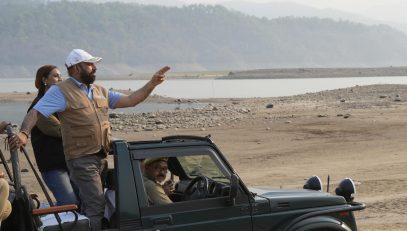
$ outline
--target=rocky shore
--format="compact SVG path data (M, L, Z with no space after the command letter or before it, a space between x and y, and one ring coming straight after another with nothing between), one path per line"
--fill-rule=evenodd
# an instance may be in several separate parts
M110 113L109 117L111 122L113 131L135 132L160 130L165 129L182 129L197 128L203 131L207 128L213 127L217 127L222 125L227 126L233 126L238 123L241 119L250 117L251 108L249 109L252 105L246 103L232 102L233 103L217 104L208 104L204 108L181 109L173 111L167 111L147 113Z
M358 86L350 88L332 90L293 96L283 97L240 99L223 99L201 100L207 104L203 108L179 109L172 111L163 111L147 113L111 113L109 115L113 131L126 132L126 133L147 131L188 129L197 129L204 131L209 128L225 126L230 127L235 127L239 125L239 122L245 119L255 119L257 113L267 108L270 113L270 119L277 119L278 116L271 113L274 106L280 107L286 105L301 104L320 103L330 107L335 107L342 108L345 112L354 109L360 109L375 106L388 106L393 103L407 100L407 85L372 85L370 86ZM169 102L188 103L188 100L172 99L167 98L164 102ZM321 110L319 114L316 110L315 112L319 117L325 117L325 110ZM163 101L163 99L156 98L149 101ZM342 115L343 116L350 116L349 112ZM328 103L334 103L334 105L326 105ZM336 115L341 117L341 112Z

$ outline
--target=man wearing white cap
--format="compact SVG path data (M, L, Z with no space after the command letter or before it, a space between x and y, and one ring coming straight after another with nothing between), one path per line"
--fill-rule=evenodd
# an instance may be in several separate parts
M125 95L102 87L93 83L96 78L96 63L100 62L102 58L93 56L81 49L74 49L69 54L65 62L70 78L69 78L50 88L37 104L27 114L22 124L20 132L10 139L10 148L14 150L27 143L28 134L36 123L39 113L47 117L57 112L61 123L61 130L65 156L71 179L78 187L84 213L90 218L92 230L100 230L104 211L105 203L100 175L106 163L106 156L110 149L110 125L108 119L108 109L129 107L134 106L143 101L152 92L154 88L165 80L165 73L170 69L167 65L156 72L148 83L138 90L129 95Z

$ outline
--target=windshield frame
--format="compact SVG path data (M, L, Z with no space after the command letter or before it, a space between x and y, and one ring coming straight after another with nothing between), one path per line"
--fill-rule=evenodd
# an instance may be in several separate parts
M176 157L174 158L185 156L196 156L205 155L210 157L210 158L223 175L229 180L233 171L226 166L222 161L217 152L211 146L203 145L195 146L179 147L173 148L175 147L159 147L148 149L141 149L131 150L131 156L133 160L140 160L148 158L163 157L169 157L167 158ZM183 169L186 175L191 178L191 174L190 176L186 170L187 169Z

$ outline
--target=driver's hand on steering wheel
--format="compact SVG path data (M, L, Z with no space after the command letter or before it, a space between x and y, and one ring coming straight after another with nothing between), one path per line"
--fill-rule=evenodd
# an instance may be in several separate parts
M163 186L162 186L166 194L169 195L175 190L175 186L174 181L170 180L168 180L164 182Z

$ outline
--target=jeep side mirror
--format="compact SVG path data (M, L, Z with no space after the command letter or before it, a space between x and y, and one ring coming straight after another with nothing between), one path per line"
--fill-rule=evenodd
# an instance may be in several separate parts
M231 176L230 183L230 187L229 196L227 200L227 205L232 206L236 205L235 204L235 201L237 196L239 183L239 178L236 174L232 174Z

